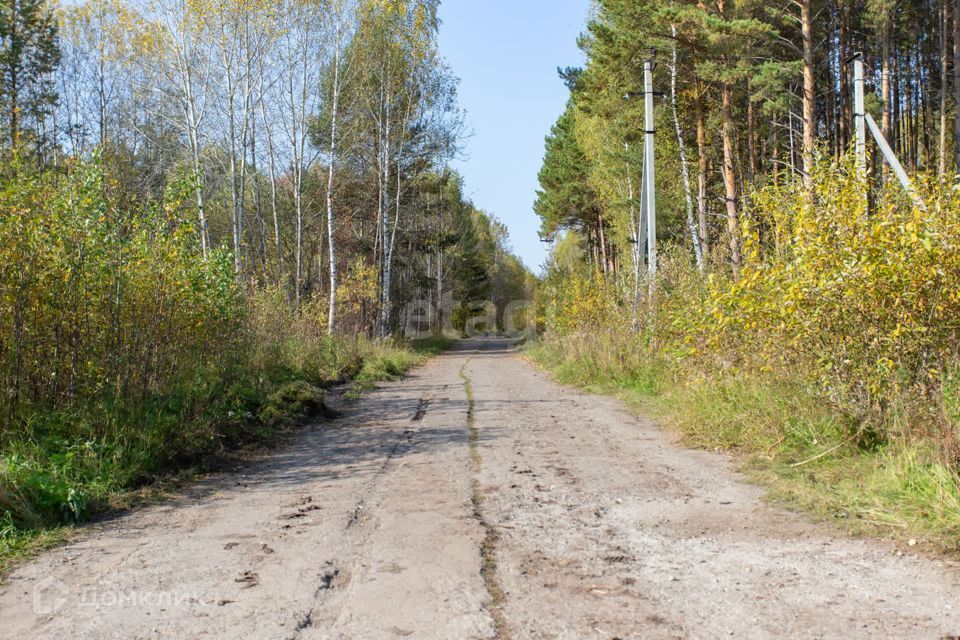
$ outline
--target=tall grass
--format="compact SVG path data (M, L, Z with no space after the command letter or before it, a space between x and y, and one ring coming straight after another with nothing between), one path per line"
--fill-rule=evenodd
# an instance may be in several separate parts
M702 277L682 247L665 249L655 295L634 306L631 283L609 280L588 272L558 271L550 274L540 292L539 310L546 334L532 354L564 380L623 395L655 412L694 446L738 451L755 475L770 484L780 498L852 526L902 533L925 532L945 546L960 547L960 385L957 381L960 318L960 197L953 188L933 181L922 185L925 208L917 208L895 191L881 194L873 210L867 211L864 185L848 165L825 164L819 168L813 202L796 186L767 187L751 195L743 229L744 263L737 279L731 276L719 253L711 273Z
M251 294L252 303L243 333L237 337L235 356L216 367L198 367L176 384L141 398L92 397L55 407L33 407L20 424L5 431L0 452L0 514L17 530L32 530L65 522L73 522L118 504L118 497L166 472L186 466L202 465L231 448L272 439L278 429L324 411L324 388L356 378L365 386L385 377L398 375L421 360L422 356L400 345L380 344L361 338L332 339L312 333L313 319L292 311L286 305L272 306L273 292Z

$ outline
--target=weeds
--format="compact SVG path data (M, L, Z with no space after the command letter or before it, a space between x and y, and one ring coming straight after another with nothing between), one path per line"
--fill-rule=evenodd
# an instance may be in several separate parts
M780 503L838 523L853 532L886 535L900 538L923 537L942 549L956 550L960 544L960 478L943 463L939 451L928 443L899 440L879 441L861 436L862 423L825 399L819 389L799 377L783 380L761 372L745 373L723 377L685 375L677 366L665 362L637 369L635 377L622 373L610 378L596 362L589 364L569 354L589 350L585 343L574 346L569 336L561 344L548 338L527 352L563 382L583 386L594 391L619 396L636 409L652 415L680 435L688 446L736 453L746 473L769 488L771 496ZM591 342L588 337L575 342Z
M737 278L724 263L724 242L717 243L707 276L696 270L685 247L663 246L654 294L635 299L631 280L604 277L579 264L552 267L538 293L538 321L546 336L533 353L562 380L617 394L656 412L693 446L739 451L750 469L791 503L856 525L926 533L947 547L960 548L960 384L958 378L960 343L960 195L952 186L933 181L922 185L925 207L919 208L894 189L881 193L867 212L865 183L851 164L827 162L818 165L812 199L799 182L765 186L746 196L742 222L743 260Z
M312 337L306 326L311 321L292 311L284 315L268 305L273 334L264 333L256 305L252 307L245 353L229 370L201 369L186 377L177 388L136 401L79 403L54 410L35 408L19 429L3 433L0 466L0 572L7 562L62 539L68 529L62 527L130 503L129 494L173 471L191 467L205 467L229 450L273 441L278 430L327 413L324 388L353 379L350 395L356 396L379 380L396 378L427 357L444 349L451 342L440 337L412 345L373 342L363 339L329 339L325 336Z
M429 357L445 350L452 344L453 340L443 336L434 337L415 341L409 344L398 343L394 344L390 343L381 345L366 358L356 374L346 395L347 399L354 399L373 388L376 382L395 379L410 369L420 364Z

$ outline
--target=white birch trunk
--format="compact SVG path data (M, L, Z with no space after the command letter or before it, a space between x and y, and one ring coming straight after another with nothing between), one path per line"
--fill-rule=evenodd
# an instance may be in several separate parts
M688 227L691 237L693 249L697 266L702 271L704 267L703 253L697 225L694 214L694 207L689 167L687 161L686 148L684 140L678 111L677 88L677 76L678 56L676 42L677 33L675 25L671 24L672 46L672 55L670 68L671 76L671 105L678 145L684 195L685 199Z

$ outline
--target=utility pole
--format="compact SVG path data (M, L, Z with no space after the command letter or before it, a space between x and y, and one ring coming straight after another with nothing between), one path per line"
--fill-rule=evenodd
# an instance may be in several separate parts
M854 69L855 100L854 111L856 134L856 147L858 171L862 171L861 176L866 176L866 128L868 128L880 151L895 175L918 209L926 211L925 204L916 191L907 173L887 141L880 128L869 113L865 111L864 90L864 71L862 55L858 53L853 57Z
M644 214L646 218L647 234L647 248L649 285L651 296L654 289L654 282L657 270L656 223L655 170L655 157L654 98L652 77L653 65L653 51L651 57L644 62L645 133L644 168Z
M864 87L864 66L861 53L857 53L853 58L854 70L854 116L857 168L861 178L865 178L867 169L866 146L865 108Z

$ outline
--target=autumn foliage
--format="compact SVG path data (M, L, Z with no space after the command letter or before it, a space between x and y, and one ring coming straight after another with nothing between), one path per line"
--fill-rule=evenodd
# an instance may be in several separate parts
M701 278L688 252L680 247L667 249L652 300L641 286L641 302L634 304L632 283L603 276L588 268L553 272L542 289L541 310L549 335L561 340L576 335L585 345L579 355L585 364L623 378L655 362L670 362L669 368L682 376L718 376L747 372L763 376L805 379L840 411L854 416L863 429L884 431L883 438L935 437L945 458L957 462L957 423L949 411L960 333L960 199L952 185L931 181L922 185L923 207L919 207L891 187L868 209L866 185L847 164L825 163L818 168L812 203L799 183L763 187L750 195L743 226L744 263L738 279L721 267ZM913 417L908 432L890 432L892 415L905 412L906 402Z
M171 179L161 200L139 200L114 177L104 161L74 162L60 171L35 169L14 159L0 177L0 397L0 541L6 545L20 531L77 519L111 505L120 495L168 471L205 462L226 449L271 438L277 428L323 410L324 386L352 378L369 379L395 374L416 361L414 354L364 338L327 336L325 298L316 298L296 308L283 286L249 286L235 276L231 253L221 249L202 254L196 229L190 178ZM355 314L374 284L358 285L372 277L359 267L343 279L354 291L340 298L345 319Z

